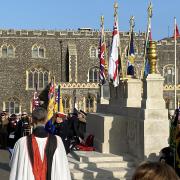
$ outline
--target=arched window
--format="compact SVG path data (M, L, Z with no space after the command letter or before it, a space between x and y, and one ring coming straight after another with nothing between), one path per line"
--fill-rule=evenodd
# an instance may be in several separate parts
M35 45L32 49L32 57L34 58L38 57L38 47L36 46Z
M45 58L45 48L40 46L34 45L32 48L32 57L35 58Z
M18 99L14 98L10 98L9 100L5 102L5 106L4 109L11 114L16 113L14 114L20 113L20 103Z
M173 85L175 81L175 76L174 65L166 65L163 69L163 75L165 79L164 83L168 85Z
M11 58L15 56L15 49L12 45L6 46L8 45L4 45L1 47L2 57L5 58L10 57Z
M14 57L14 47L10 45L8 48L7 55L9 57Z
M39 68L35 68L30 70L27 72L27 75L28 89L34 89L36 88L36 84L38 89L42 89L46 87L48 84L49 76L49 72L40 68L38 69Z
M93 46L90 48L90 58L97 58L98 56L97 48Z
M70 100L69 96L66 96L66 95L62 97L63 109L64 107L64 113L69 113L70 111Z
M99 68L95 67L93 69L92 67L89 71L89 76L88 74L89 80L89 82L99 82Z
M95 97L91 95L88 95L86 98L86 112L94 112L94 111Z

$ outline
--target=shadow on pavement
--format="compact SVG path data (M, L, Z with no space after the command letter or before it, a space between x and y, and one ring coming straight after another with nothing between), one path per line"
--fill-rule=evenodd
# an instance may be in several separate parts
M0 162L0 169L7 171L10 171L10 168L8 163L4 163Z

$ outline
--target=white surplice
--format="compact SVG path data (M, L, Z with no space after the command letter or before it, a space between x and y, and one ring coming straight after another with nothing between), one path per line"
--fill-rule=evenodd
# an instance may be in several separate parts
M15 145L13 154L10 163L11 170L9 180L34 180L34 177L30 160L28 153L27 144L27 138L25 137L20 138ZM64 147L64 146L60 137L56 136L57 138L57 149L56 149L53 157L51 175L51 180L71 180L71 179L68 162ZM44 156L44 150L47 139L48 138L36 138L38 144L39 150L41 156L41 160Z

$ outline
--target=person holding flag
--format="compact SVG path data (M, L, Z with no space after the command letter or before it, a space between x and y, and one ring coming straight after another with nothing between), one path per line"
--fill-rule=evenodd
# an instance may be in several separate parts
M108 71L109 79L112 80L114 87L117 87L119 84L119 59L120 55L119 57L120 40L119 32L118 27L118 14L117 12L118 6L117 2L115 2L114 9L115 9L114 18L114 23L113 36L111 52L109 62L109 69Z
M127 70L127 75L130 76L134 76L134 62L135 58L134 49L134 39L133 34L134 34L133 30L135 25L134 22L134 16L132 16L130 20L130 39L129 50L128 55Z

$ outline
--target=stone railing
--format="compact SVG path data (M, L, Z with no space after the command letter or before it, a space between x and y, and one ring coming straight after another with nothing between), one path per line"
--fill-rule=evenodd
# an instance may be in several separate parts
M97 83L61 83L61 88L64 89L98 89L99 88L99 84Z

